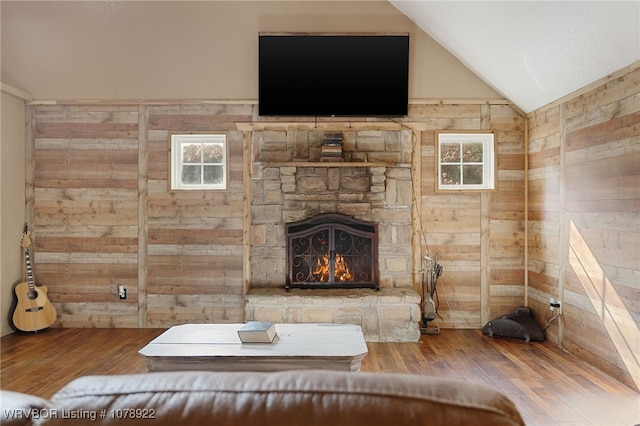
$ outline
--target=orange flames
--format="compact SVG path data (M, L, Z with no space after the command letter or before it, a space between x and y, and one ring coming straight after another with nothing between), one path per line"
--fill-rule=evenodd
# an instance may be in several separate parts
M352 274L350 273L348 265L343 256L336 253L334 265L334 281L339 282L353 281L354 279ZM330 261L329 254L322 257L318 257L315 268L313 271L313 275L323 282L330 282Z

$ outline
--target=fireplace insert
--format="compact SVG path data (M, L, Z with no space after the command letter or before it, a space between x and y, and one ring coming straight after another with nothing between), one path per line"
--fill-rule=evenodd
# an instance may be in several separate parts
M377 250L378 237L376 224L358 220L352 217L336 213L325 213L302 221L286 224L287 248L287 274L286 289L295 288L368 288L379 289L378 275Z

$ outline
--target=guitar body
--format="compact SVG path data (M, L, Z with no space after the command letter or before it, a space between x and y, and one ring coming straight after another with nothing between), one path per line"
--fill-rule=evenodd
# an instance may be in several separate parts
M47 287L43 286L35 286L32 294L28 282L22 282L15 286L15 293L18 300L13 316L13 322L16 328L22 331L38 331L49 327L55 322L57 315L56 310L49 300L47 294Z

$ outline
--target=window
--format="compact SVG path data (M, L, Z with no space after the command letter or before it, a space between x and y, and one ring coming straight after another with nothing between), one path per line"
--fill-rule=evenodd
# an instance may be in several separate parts
M485 133L437 133L437 190L488 190L495 189L495 149L494 134L489 132Z
M171 136L171 189L227 189L227 146L225 134L176 134Z

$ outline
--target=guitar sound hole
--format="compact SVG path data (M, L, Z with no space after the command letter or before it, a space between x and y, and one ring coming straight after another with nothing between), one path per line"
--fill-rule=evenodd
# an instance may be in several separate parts
M29 291L27 294L28 299L32 300L37 298L37 293L34 289L34 291Z

